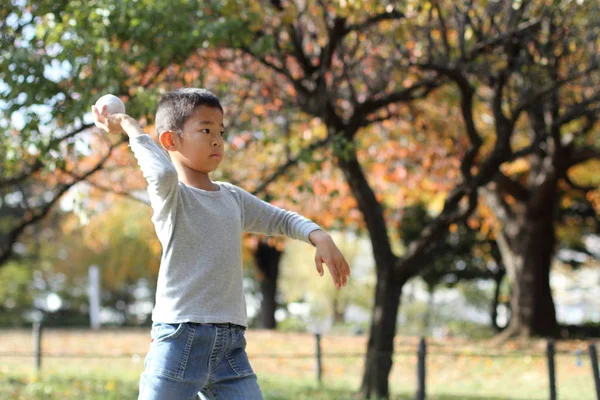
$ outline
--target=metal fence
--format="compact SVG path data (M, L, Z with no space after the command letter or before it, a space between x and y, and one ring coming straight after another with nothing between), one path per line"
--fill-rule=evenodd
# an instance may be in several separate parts
M425 400L427 392L427 361L428 355L438 355L458 357L477 357L500 358L523 357L523 352L499 352L481 351L477 352L451 351L430 350L426 338L421 338L415 348L407 348L394 351L394 355L407 355L416 356L417 362L415 374L417 383L416 387L415 400ZM33 324L33 353L20 351L0 352L0 358L5 357L20 358L18 357L33 358L36 372L41 370L43 359L57 358L66 359L70 358L109 359L139 357L139 353L101 354L82 354L47 352L42 350L42 340L43 330L41 324ZM315 378L319 385L323 383L323 359L346 358L360 358L366 355L359 352L323 353L322 334L314 334L315 343L314 352L310 352L298 354L289 354L265 353L252 355L252 359L314 359ZM549 388L549 396L551 400L557 400L556 356L560 354L573 355L573 352L557 351L553 340L548 340L545 353L528 354L528 357L546 358ZM578 365L582 365L584 356L588 355L591 365L591 373L594 383L596 399L600 400L600 382L597 349L596 343L588 343L586 355L580 349L575 353Z

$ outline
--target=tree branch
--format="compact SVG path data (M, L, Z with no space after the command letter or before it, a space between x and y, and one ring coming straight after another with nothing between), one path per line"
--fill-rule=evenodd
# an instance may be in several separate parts
M14 244L27 227L36 223L43 219L62 196L65 193L76 184L88 178L93 174L101 169L112 154L112 151L121 144L125 142L127 138L123 138L118 142L110 147L109 152L100 160L96 166L80 176L75 176L74 180L71 182L62 186L50 201L43 206L41 210L26 218L8 233L7 238L0 248L0 266L5 265L7 260L12 256Z
M557 80L547 87L539 91L526 100L520 103L515 110L515 115L519 115L523 111L527 109L539 101L546 96L562 86L582 77L599 68L598 67L592 66L583 71L579 71L563 79ZM600 100L600 95L598 94L589 99L577 104L582 104L582 107L575 106L568 112L564 115L565 122L562 122L561 125L570 121L568 118L574 119L578 116L570 117L571 114L576 115L575 111L580 111L586 107L584 106L591 104Z
M429 70L437 72L446 76L450 79L454 81L457 85L461 94L461 112L466 129L471 145L467 151L461 163L461 172L466 182L470 183L472 180L471 168L483 142L478 132L474 122L473 113L473 98L475 91L465 75L458 67L454 68L432 63L415 64L415 66L424 70Z
M569 155L567 163L567 169L568 169L576 165L593 159L600 160L600 149L591 147L587 147L583 148L577 148L572 150Z
M447 34L448 30L445 20L442 14L441 8L438 0L432 2L436 10L438 16L442 38L444 46L446 59L450 59L451 52Z
M365 20L361 22L355 24L351 24L346 27L344 31L344 34L354 31L362 32L367 29L373 25L383 21L390 20L396 20L404 18L405 14L394 8L391 12L380 13L371 16Z
M273 182L286 173L289 168L298 164L302 159L305 156L320 148L324 147L326 145L331 141L332 137L330 134L325 139L315 142L311 144L305 148L301 150L297 156L289 159L286 163L277 168L276 172L273 173L270 177L266 179L256 188L250 193L256 195L262 192Z
M311 62L309 58L306 54L304 50L302 39L304 35L299 20L298 20L297 24L289 25L288 32L290 36L294 50L294 54L299 64L303 68L305 77L309 77L318 69Z
M505 175L499 171L496 175L494 179L497 186L497 190L500 192L504 192L509 194L516 199L523 202L527 202L530 196L530 191L522 185L516 181Z
M18 184L22 182L43 169L45 165L38 157L32 166L30 166L28 171L22 172L16 176L0 179L0 189L10 186ZM49 149L53 148L63 141L73 137L87 129L93 126L86 124L79 128L66 134L63 136L52 138L46 148Z
M0 189L20 183L39 171L44 167L44 163L40 159L36 159L34 163L28 170L17 175L16 176L0 179Z
M433 90L441 85L442 82L436 79L431 79L429 80L423 80L410 87L390 93L378 99L368 99L359 106L356 113L365 116L372 113L393 103L400 102L405 102L425 97L427 95Z

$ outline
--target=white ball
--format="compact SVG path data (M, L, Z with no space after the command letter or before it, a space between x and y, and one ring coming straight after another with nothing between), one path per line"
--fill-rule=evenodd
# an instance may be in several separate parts
M103 106L106 105L108 114L125 113L126 111L124 103L118 97L111 94L106 94L98 99L95 104L95 105L99 112L101 112Z

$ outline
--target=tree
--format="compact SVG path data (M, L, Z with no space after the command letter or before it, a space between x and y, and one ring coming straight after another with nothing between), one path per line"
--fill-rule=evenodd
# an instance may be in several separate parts
M109 7L92 10L74 3L42 1L10 2L1 7L0 35L3 39L0 51L0 77L3 88L0 98L0 114L4 122L0 127L0 151L7 156L1 159L0 195L20 197L20 215L1 226L0 265L4 264L14 253L14 247L23 233L43 219L70 188L102 169L112 153L124 140L112 143L87 170L81 171L74 168L86 154L85 141L80 138L92 126L85 115L101 92L111 92L126 99L133 98L128 103L128 111L143 117L148 115L147 103L156 94L144 92L178 56L195 46L194 35L187 35L187 39L168 44L168 35L161 30L153 30L158 26L151 21L158 18L163 25L189 33L193 31L192 25L159 7L148 9L145 4L138 3L117 9ZM119 33L131 39L137 36L146 38L144 49L110 45L112 38ZM191 10L191 5L181 1L181 10ZM138 19L136 30L131 29L134 15ZM129 68L121 68L124 60L129 60ZM109 19L111 12L120 16ZM65 164L68 159L72 161L70 168Z
M430 326L430 320L433 297L436 287L443 285L453 287L465 281L485 279L492 279L495 284L494 296L490 308L490 317L492 329L501 330L497 323L497 313L499 292L501 283L506 273L501 261L497 244L492 238L485 234L485 230L477 230L481 225L478 218L474 217L470 218L467 224L454 225L450 226L450 234L445 239L432 244L427 255L422 262L430 264L424 266L419 276L423 279L429 292L429 304L423 316L423 326L427 331ZM424 203L418 203L404 209L400 227L400 238L405 243L409 243L418 238L423 227L428 225L432 219Z
M255 82L252 87L269 104L253 103L256 111L293 109L321 122L325 128L324 136L304 146L281 167L296 165L302 156L324 147L333 149L333 160L344 176L370 233L377 271L376 293L362 389L364 396L389 396L388 377L392 362L393 340L401 290L407 280L421 272L422 261L431 245L442 238L453 224L466 220L477 208L479 191L495 180L502 164L516 160L537 150L539 142L518 150L511 146L521 130L523 117L547 92L545 88L514 97L518 78L531 59L524 57L526 44L536 43L531 38L542 32L545 3L522 2L503 8L502 3L481 4L436 2L421 5L407 4L402 10L391 5L360 1L332 4L316 0L303 2L278 2L277 7L263 7L254 1L232 1L206 2L205 8L189 10L180 23L172 21L156 31L145 25L133 33L128 28L139 16L145 24L157 10L164 12L165 3L159 2L155 8L124 3L114 23L98 25L102 36L93 38L106 45L109 38L117 40L117 55L126 60L129 49L158 51L170 41L175 41L178 56L170 55L180 66L154 65L139 76L167 80L173 74L185 81L187 72L205 62L191 42L205 40L209 44L228 48L210 53L220 66ZM454 181L441 211L401 257L395 251L391 237L394 221L388 202L375 189L360 151L363 137L397 130L399 138L411 136L420 120L419 130L431 136L435 131L422 121L436 118L435 112L412 120L414 106L424 111L433 105L433 98L446 107L458 104L464 126L446 124L444 132L455 151L445 157L460 160L460 174ZM80 26L90 13L70 9L56 13L69 22L69 16ZM575 77L566 75L549 86L562 88ZM139 68L123 69L131 80L138 79ZM69 23L61 23L55 32L73 31ZM411 119L410 128L398 122L407 116ZM73 49L79 44L67 38L66 43ZM122 66L120 59L108 57L115 65ZM427 96L432 100L429 104L417 101ZM188 35L198 29L198 36ZM155 45L145 43L149 37ZM399 173L395 183L402 182ZM272 178L281 177L279 170ZM119 43L121 36L129 39Z
M538 92L529 103L521 103L520 108L527 118L516 139L521 143L528 139L529 144L522 144L517 152L526 155L511 164L507 164L495 179L495 184L488 192L488 201L502 223L497 239L502 256L511 278L512 296L512 315L507 335L558 335L558 326L549 281L551 267L557 245L556 225L560 217L563 199L580 197L585 205L587 193L597 190L597 185L584 187L575 183L571 177L574 168L600 156L600 150L593 138L597 136L600 101L597 88L600 83L598 43L593 32L599 20L589 16L598 15L599 6L590 4L574 7L560 3L553 7L534 9L543 23L543 28L523 38L519 44L519 58L524 60L518 67L513 87L508 86L515 96L524 97L528 94ZM574 189L584 195L573 194Z
M405 282L420 271L423 258L431 244L447 233L450 226L468 218L477 208L479 190L497 180L501 165L537 151L539 143L535 142L520 151L513 149L512 144L520 129L523 115L547 93L547 88L518 92L519 75L532 63L523 50L536 43L534 37L543 31L546 3L535 3L475 5L469 2L456 6L447 2L433 2L421 7L408 6L404 13L391 6L355 2L349 7L327 5L323 2L289 3L283 10L264 10L258 25L250 5L224 1L223 8L235 8L247 23L249 32L240 38L225 34L221 42L238 49L276 74L286 84L279 96L308 114L320 118L327 127L327 134L336 150L336 162L346 178L370 233L377 266L377 288L362 390L365 396L387 397L389 393L387 378L392 364L393 340L400 293ZM461 179L447 197L442 211L411 245L401 258L394 254L388 235L389 231L382 205L369 182L357 154L357 134L372 125L399 117L403 109L397 105L410 103L429 94L446 82L450 82L458 93L467 141L462 143L459 151ZM566 75L548 84L554 88L562 87L578 76ZM483 128L475 115L476 107L490 116ZM225 28L234 22L222 20ZM233 65L241 58L237 52ZM402 40L391 40L397 34Z
M24 122L3 126L1 146L8 156L3 162L3 175L0 180L0 188L10 201L2 203L2 209L9 215L2 227L0 265L14 255L15 244L50 212L63 195L80 182L89 181L97 188L129 195L130 188L123 177L123 172L113 171L94 178L95 173L118 166L114 159L132 159L117 151L124 140L109 144L105 157L88 156L89 135L80 140L83 132L89 133L89 120L85 123L85 111L98 94L108 91L119 95L126 101L129 113L151 122L150 106L162 89L200 83L210 74L213 86L224 87L225 83L216 84L216 79L224 76L226 71L204 60L197 53L197 43L213 34L212 28L202 24L204 13L210 13L210 7L198 10L194 4L169 2L155 3L152 8L142 4L103 3L88 7L44 1L32 1L25 5L12 4L1 11L6 18L1 26L7 45L2 48L2 81L10 89L4 93L3 116L17 116ZM299 162L304 153L293 156L287 151L288 157L282 166L261 182L255 193L263 192L272 180ZM249 107L251 112L239 113L229 104L228 112L241 118L237 125L256 123L257 114L265 107L258 103ZM250 84L248 88L236 87L235 98L242 98L253 90ZM180 6L181 15L164 12L171 6ZM19 96L16 88L25 81L31 84ZM54 132L43 129L48 122L55 128ZM212 73L197 74L199 67ZM101 152L102 146L97 146L93 155Z

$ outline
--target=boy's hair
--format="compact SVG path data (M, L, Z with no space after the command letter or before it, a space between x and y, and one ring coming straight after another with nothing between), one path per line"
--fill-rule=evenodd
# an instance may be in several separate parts
M218 97L208 90L201 88L180 88L163 95L159 102L156 113L155 120L157 136L166 131L170 131L181 135L184 124L198 106L204 105L216 108L224 112Z

